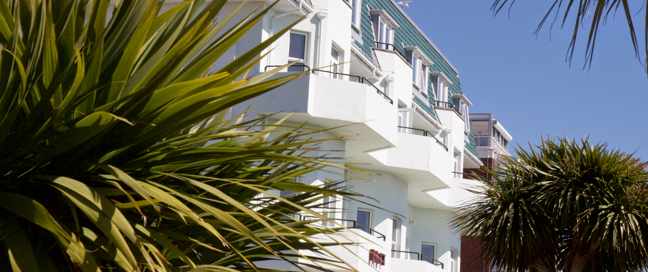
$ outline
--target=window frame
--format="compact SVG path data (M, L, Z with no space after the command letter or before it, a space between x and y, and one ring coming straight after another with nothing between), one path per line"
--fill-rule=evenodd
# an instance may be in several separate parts
M421 251L420 252L421 256L421 260L427 261L429 262L430 260L425 259L424 254L424 250L422 249L426 246L431 246L433 250L432 251L432 265L437 260L436 256L438 247L438 244L433 242L428 242L425 241L421 242L421 248L420 246Z
M341 47L334 43L333 42L331 46L330 59L330 71L332 72L331 77L337 79L342 77L342 76L338 74L343 74L344 72L343 66L345 54L344 50ZM338 55L336 60L333 55L334 53Z
M427 97L427 91L429 88L430 82L430 65L432 64L425 60L415 49L412 53L412 60L411 60L413 75L412 79L413 85L418 91L424 93Z
M370 233L373 226L373 222L372 224L373 218L373 211L369 209L363 208L358 208L356 214L356 227L361 230L366 231L364 232ZM366 213L368 216L367 228L365 229L360 226L359 214L361 213Z
M308 65L310 48L310 34L309 32L294 30L289 32L289 38L288 59L289 63L299 63L304 65ZM300 35L304 37L304 46L303 59L298 58L291 56L291 49L293 45L293 35ZM287 70L291 71L290 66ZM300 70L293 70L296 71L302 71Z
M358 32L359 32L361 28L362 16L362 0L350 0L351 10L352 10L351 23L352 28Z
M396 48L389 48L387 44L394 46L395 40L395 34L396 30L400 26L383 10L374 10L370 11L371 17L372 30L374 35L375 48L386 50L393 50Z
M400 251L402 248L403 220L396 216L395 215L392 219L392 250ZM399 226L397 231L396 232L396 228L397 224ZM398 222L398 224L395 223Z

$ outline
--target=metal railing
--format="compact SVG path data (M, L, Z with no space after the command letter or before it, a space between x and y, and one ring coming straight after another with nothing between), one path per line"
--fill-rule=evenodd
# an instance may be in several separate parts
M401 259L405 259L406 258L401 258L400 255L401 253L405 253L407 257L408 256L415 255L416 257L415 259L409 258L406 259L414 260L425 261L437 266L440 266L442 270L443 268L444 270L444 263L439 261L440 260L435 259L431 262L428 260L424 259L424 258L419 252L413 251L408 251L392 250L392 257L395 258Z
M448 151L448 147L441 141L432 133L429 131L422 129L410 127L402 126L398 126L398 128L399 132L404 133L415 135L423 136L432 138L447 151Z
M344 80L346 78L348 81L355 82L367 85L371 87L388 102L393 105L393 100L388 95L369 80L363 76L343 73L331 71L320 69L312 69L307 65L298 63L288 66L289 72L300 72L305 71L310 72L315 74L322 73L326 73L332 75L333 78ZM264 71L267 71L272 68L284 67L286 65L266 65ZM296 67L302 70L296 70L290 71L290 69Z
M330 74L333 78L338 79L345 79L349 81L360 83L362 83L363 79L363 77L358 75L349 74L338 72L320 69L314 69L311 71L315 74L322 73Z
M465 146L466 150L467 149L475 155L477 156L478 155L477 150L478 143L476 139L472 133L468 133L466 136L468 141L466 141Z
M386 236L372 228L370 228L367 230L359 227L356 220L349 219L333 218L328 218L324 219L312 216L298 214L298 219L301 221L316 221L314 222L320 221L323 223L334 222L339 223L343 228L354 229L358 229L362 230L379 239L386 241Z
M392 250L392 258L404 259L408 259L421 260L421 257L419 252L413 251L406 251L396 250ZM410 256L410 258L405 258L401 257L403 253L405 257L406 256ZM416 256L415 258L411 258L412 255Z
M311 71L311 67L305 64L301 63L295 63L291 65L266 65L264 69L264 72L266 72L271 69L284 67L288 69L290 73L291 72L296 72ZM292 70L290 69L295 69L293 68L302 69L300 70Z
M374 49L377 49L390 51L394 52L399 55L406 61L409 63L410 61L407 57L405 53L400 50L400 49L393 44L389 43L385 43L376 41L374 43Z
M449 102L445 101L434 100L434 104L436 108L444 109L447 110L451 110L455 112L458 116L463 117L463 115L455 105Z
M327 73L333 75L335 79L337 75L341 80L345 77L347 77L350 81L359 83L367 85L373 88L380 95L387 101L391 104L393 104L393 100L384 92L379 88L372 83L371 81L364 77L359 75L347 74L343 73L335 72L319 69L313 69L312 72L315 73Z

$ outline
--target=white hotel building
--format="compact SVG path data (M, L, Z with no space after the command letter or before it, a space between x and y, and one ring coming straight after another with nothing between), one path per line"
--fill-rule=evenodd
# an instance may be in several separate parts
M290 122L324 128L339 127L329 133L344 140L327 144L325 149L335 153L353 170L325 171L304 177L304 182L343 181L353 190L376 200L367 199L365 203L349 199L339 200L335 204L341 211L333 216L349 228L340 235L358 244L332 250L359 271L460 271L461 236L450 224L457 207L472 196L466 189L476 184L463 176L464 169L479 168L482 164L471 136L469 109L472 103L462 91L458 71L394 0L281 0L258 26L223 59L230 61L302 16L307 16L274 45L255 72L295 62L302 63L286 69L286 73L304 70L311 71L305 76L241 106L256 113L290 113ZM226 8L233 10L243 2L241 16L273 2L269 0L232 0ZM384 256L384 262L376 263L372 255Z

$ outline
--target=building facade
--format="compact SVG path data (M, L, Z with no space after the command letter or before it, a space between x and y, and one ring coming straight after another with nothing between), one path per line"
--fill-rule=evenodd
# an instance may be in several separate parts
M464 169L464 176L471 178L478 177L482 179L489 179L489 171L496 171L502 164L507 159L511 156L508 149L508 145L512 139L511 135L505 128L500 121L497 120L492 113L470 113L470 119L471 135L476 146L477 155L485 167L479 168L468 168ZM492 268L488 259L484 257L481 250L482 242L477 239L463 236L461 242L461 267L463 272L484 272L497 271Z
M331 181L343 181L347 187L368 197L364 200L348 198L327 202L339 211L330 214L331 220L347 228L339 234L338 240L353 242L351 246L337 247L330 249L358 271L439 271L456 272L461 270L461 236L450 223L459 205L475 197L468 190L479 186L476 181L464 177L464 169L476 169L483 165L477 140L472 135L470 108L472 104L462 89L458 71L394 0L281 0L259 24L222 59L227 62L278 32L299 18L305 17L272 45L255 69L255 73L276 69L283 73L308 71L305 76L237 107L236 111L248 110L257 113L275 113L276 118L287 117L288 122L320 128L335 128L326 133L340 140L328 143L322 148L323 152L333 153L347 166L346 170L327 170L305 176L303 182L321 184ZM222 16L241 16L275 2L267 0L249 1L231 0ZM288 264L268 263L274 267L285 265L286 270L294 269Z

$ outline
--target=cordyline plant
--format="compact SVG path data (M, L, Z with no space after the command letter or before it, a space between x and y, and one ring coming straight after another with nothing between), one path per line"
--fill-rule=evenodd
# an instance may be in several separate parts
M295 213L305 213L316 219L323 216L315 211L323 197L341 193L338 189L309 186L295 182L295 178L329 165L323 158L311 156L307 149L317 145L310 132L280 128L280 122L268 124L268 118L229 122L222 118L224 112L233 105L273 89L299 76L295 74L278 75L273 71L252 77L247 74L257 63L263 50L288 30L290 26L215 71L209 72L210 67L259 22L272 6L234 22L235 11L216 21L216 16L225 4L224 0L178 2L164 10L162 2L155 0L119 1L64 0L0 0L0 258L1 271L109 271L262 270L255 264L269 260L294 261L302 250L320 253L311 258L310 268L342 264L310 236L333 231L292 219ZM272 190L289 190L295 193L286 199L263 193Z
M588 140L576 141L564 139L554 140L543 140L540 145L527 151L518 149L515 160L510 160L493 175L493 179L485 181L485 189L478 200L461 208L455 222L464 234L481 240L484 255L501 271L637 271L645 268L648 262L648 174L644 164L630 154L612 150L601 144L591 144Z

